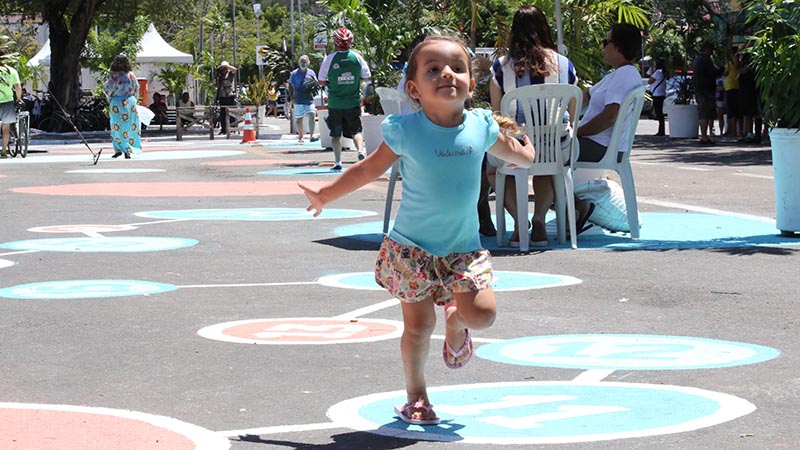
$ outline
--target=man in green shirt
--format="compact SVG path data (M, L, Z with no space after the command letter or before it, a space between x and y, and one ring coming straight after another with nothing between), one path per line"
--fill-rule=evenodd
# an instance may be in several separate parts
M362 134L361 113L361 82L370 82L371 72L366 62L360 54L350 50L353 40L353 34L349 29L342 27L333 32L333 39L336 51L325 58L321 64L318 78L320 85L328 86L328 106L329 114L326 121L330 130L335 159L333 170L341 170L341 136L352 138L358 152L358 159L363 160L366 155Z
M15 101L21 101L22 95L21 87L18 73L14 68L7 65L4 58L7 53L5 49L0 49L0 83L0 122L2 122L2 149L0 149L0 158L7 158L7 152L10 136L10 124L16 123L16 116Z

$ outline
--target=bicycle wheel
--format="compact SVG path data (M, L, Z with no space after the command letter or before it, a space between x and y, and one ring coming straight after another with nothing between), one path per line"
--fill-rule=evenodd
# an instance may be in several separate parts
M20 116L18 124L18 136L17 140L19 144L18 148L18 152L23 159L27 156L30 139L30 118L28 114L24 114Z
M19 146L19 142L16 124L12 123L10 125L10 137L14 140L13 144L9 141L8 150L9 155L13 158L17 156Z

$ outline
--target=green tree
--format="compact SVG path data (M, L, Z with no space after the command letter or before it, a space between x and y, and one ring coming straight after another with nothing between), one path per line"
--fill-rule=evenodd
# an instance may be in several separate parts
M120 28L134 20L136 16L142 15L156 18L157 25L167 17L174 21L179 22L195 15L197 7L195 3L178 0L30 0L25 1L11 0L0 0L0 14L22 14L29 17L40 17L49 26L51 54L50 77L52 84L51 94L69 111L76 111L80 94L77 81L79 75L80 59L90 31L95 24L103 28L116 26Z

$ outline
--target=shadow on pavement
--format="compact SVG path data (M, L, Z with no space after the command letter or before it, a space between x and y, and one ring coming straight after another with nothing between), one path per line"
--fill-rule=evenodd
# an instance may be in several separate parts
M331 436L333 442L325 444L312 444L281 440L269 439L264 439L257 435L250 435L240 436L238 440L244 442L286 446L288 449L300 450L352 450L356 449L365 450L387 450L398 449L411 446L419 441L413 440L396 438L378 435L366 432L350 432Z
M772 162L771 149L766 145L756 145L738 144L734 142L719 142L714 146L701 146L694 141L688 139L674 140L667 140L663 138L645 137L641 138L637 136L633 152L644 150L662 150L671 152L667 155L660 155L653 160L666 160L672 162L687 164L699 164L719 166L770 166Z

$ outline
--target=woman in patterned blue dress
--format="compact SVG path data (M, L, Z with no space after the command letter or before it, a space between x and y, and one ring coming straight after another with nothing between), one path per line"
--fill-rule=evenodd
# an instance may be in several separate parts
M130 61L125 55L120 54L113 58L110 68L110 74L104 84L103 90L109 99L109 110L112 142L115 152L112 157L116 158L124 154L126 159L130 158L131 153L141 153L140 123L136 107L139 91L139 87L136 77L133 73Z

